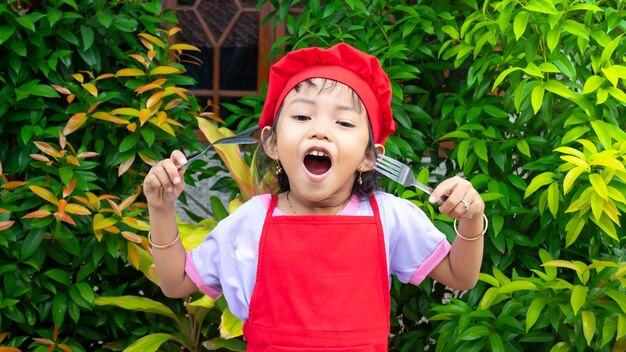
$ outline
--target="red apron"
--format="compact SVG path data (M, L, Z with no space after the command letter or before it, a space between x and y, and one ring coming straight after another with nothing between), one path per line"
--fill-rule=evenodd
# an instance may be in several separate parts
M244 335L250 352L320 352L324 351L351 352L387 352L390 304L386 255L378 207L374 197L369 198L375 216L272 216L278 198L273 195L266 217L260 241L256 282L251 300L249 317L244 326Z

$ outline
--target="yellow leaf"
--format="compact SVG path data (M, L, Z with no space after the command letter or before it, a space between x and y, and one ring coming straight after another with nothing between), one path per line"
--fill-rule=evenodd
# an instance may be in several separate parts
M84 82L84 78L82 74L78 73L74 74L73 73L72 77L79 82L82 83Z
M147 62L144 57L138 54L130 54L129 57L130 57L145 65Z
M121 211L118 205L110 199L107 199L108 202L113 210L117 215L121 217L122 216Z
M128 231L122 231L121 233L123 237L132 242L140 244L142 243L142 239L141 236L137 235L136 233Z
M128 257L129 262L130 260L131 265L137 269L139 269L139 255L136 246L130 243L127 243Z
M609 198L607 187L607 186L604 180L601 175L594 173L590 174L589 175L589 180L595 191L602 199L608 200Z
M149 41L153 43L162 48L166 47L165 46L161 39L153 35L146 33L141 33L137 36L144 38Z
M163 90L165 91L165 96L168 96L172 94L176 94L182 98L186 101L188 101L188 98L185 92L187 91L186 89L179 87L167 87Z
M141 231L149 231L151 226L147 223L143 221L134 218L128 217L123 217L123 222L129 226Z
M152 114L152 112L148 109L141 109L139 112L140 125L143 126L145 122L149 119Z
M75 131L79 128L86 122L87 118L87 114L82 112L81 113L77 113L72 116L68 121L63 131L63 135L68 135Z
M169 48L169 50L176 50L180 52L184 50L190 50L197 51L201 51L199 48L193 45L182 43L178 43L171 45Z
M82 87L95 97L99 96L98 95L98 90L94 84L90 83L85 83L87 84L82 84Z
M590 346L595 333L596 325L596 321L594 313L590 311L582 311L582 318L583 334L587 342L587 345Z
M149 121L164 131L172 136L175 136L175 133L171 126L169 124L165 123L160 124L158 123L156 118L151 118Z
M233 315L229 308L226 308L223 312L219 329L220 329L220 334L222 338L228 339L236 337L243 335L242 326L242 322L237 317Z
M172 125L180 127L184 127L185 126L181 123L175 120L167 118L166 121L168 123L171 125Z
M35 141L34 143L36 147L46 154L56 158L61 158L62 156L59 151L47 143L45 142Z
M116 76L121 77L127 77L144 76L145 72L139 69L135 68L126 68L120 70L116 72Z
M137 125L134 121L133 123L131 123L126 126L127 130L129 130L131 132L135 132L137 127Z
M135 158L135 155L132 156L132 157L124 161L119 165L118 172L118 177L119 177L129 170L133 163Z
M166 123L168 119L167 118L167 114L163 111L162 111L158 113L157 118L157 124L162 125L160 124Z
M619 226L620 226L620 222L619 217L620 214L618 210L615 205L611 202L605 200L603 208L603 212L615 223Z
M179 27L173 27L169 29L167 33L168 36L172 36L181 31L182 29Z
M138 152L139 157L147 164L153 167L157 165L158 163L157 161L147 156L140 152Z
M159 91L155 93L147 100L146 105L146 107L149 109L153 107L156 103L160 101L164 93L163 91Z
M164 108L164 110L169 110L179 105L182 101L182 99L174 99L170 101L169 101Z
M1 186L0 187L0 188L9 189L20 187L27 184L27 182L21 181L11 181L7 182Z
M65 211L68 213L80 215L90 215L91 213L87 208L75 203L70 203L66 205Z
M112 113L102 112L96 112L92 114L92 117L102 120L107 121L118 124L128 124L129 122L128 120L111 114Z
M107 74L102 74L97 77L96 80L96 81L109 78L115 77L115 75L111 73L105 73Z
M87 111L88 114L93 112L100 103L99 101L95 103L91 106L90 107Z
M101 214L99 213L93 216L93 227L94 231L101 230L114 225L118 222L116 219L112 218L106 218Z
M185 72L185 71L175 67L169 66L158 66L153 69L150 72L151 75L164 74L180 74Z
M76 225L76 224L72 218L67 214L63 212L55 212L53 215L60 220L64 222L68 223L72 225Z
M138 93L139 94L141 94L147 91L158 88L161 88L161 86L153 83L149 84L147 84L139 87L134 91Z
M116 115L126 115L135 117L139 117L139 110L138 110L134 108L118 108L111 111L111 114Z
M32 185L34 186L28 186L31 191L47 201L55 205L58 205L58 198L51 192L46 189L42 188L43 187Z
M579 166L570 170L566 175L563 181L563 190L564 194L567 194L581 173L585 171L585 168Z
M70 155L65 158L68 163L76 166L80 166L80 163L75 156L71 155Z

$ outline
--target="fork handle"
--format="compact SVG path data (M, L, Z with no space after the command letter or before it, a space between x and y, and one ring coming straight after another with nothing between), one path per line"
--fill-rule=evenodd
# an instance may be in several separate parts
M433 188L427 186L418 181L415 181L411 184L414 186L428 194L431 195L433 191ZM447 200L448 199L448 195L441 195L439 199L439 203L441 204Z

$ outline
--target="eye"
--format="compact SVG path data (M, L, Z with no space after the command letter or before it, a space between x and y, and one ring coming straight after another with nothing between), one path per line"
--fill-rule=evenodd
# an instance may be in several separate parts
M297 120L298 121L305 121L310 120L310 117L306 115L300 114L296 115L293 115L293 119Z
M343 127L347 127L349 128L354 127L356 126L352 123L348 121L344 120L340 120L336 122L336 123Z

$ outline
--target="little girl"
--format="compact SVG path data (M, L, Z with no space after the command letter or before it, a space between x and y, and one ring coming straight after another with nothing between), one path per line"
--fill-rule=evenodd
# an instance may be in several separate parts
M481 263L486 222L482 198L467 180L457 177L442 181L433 192L429 202L446 199L439 207L440 211L455 220L458 238L450 245L419 208L408 201L376 190L374 166L377 154L384 154L384 141L395 129L390 106L392 86L377 59L345 44L339 44L328 49L308 48L289 53L271 68L269 88L259 124L262 129L262 146L268 157L275 160L280 194L255 196L218 225L197 248L185 253L176 227L174 202L184 188L183 169L177 169L187 160L179 150L151 169L143 184L149 207L154 262L163 292L169 297L183 297L199 289L213 298L223 293L232 312L244 322L244 335L249 351L284 352L340 351L344 352L387 351L390 307L390 275L396 275L400 281L418 284L427 276L455 289L469 289L476 283Z

